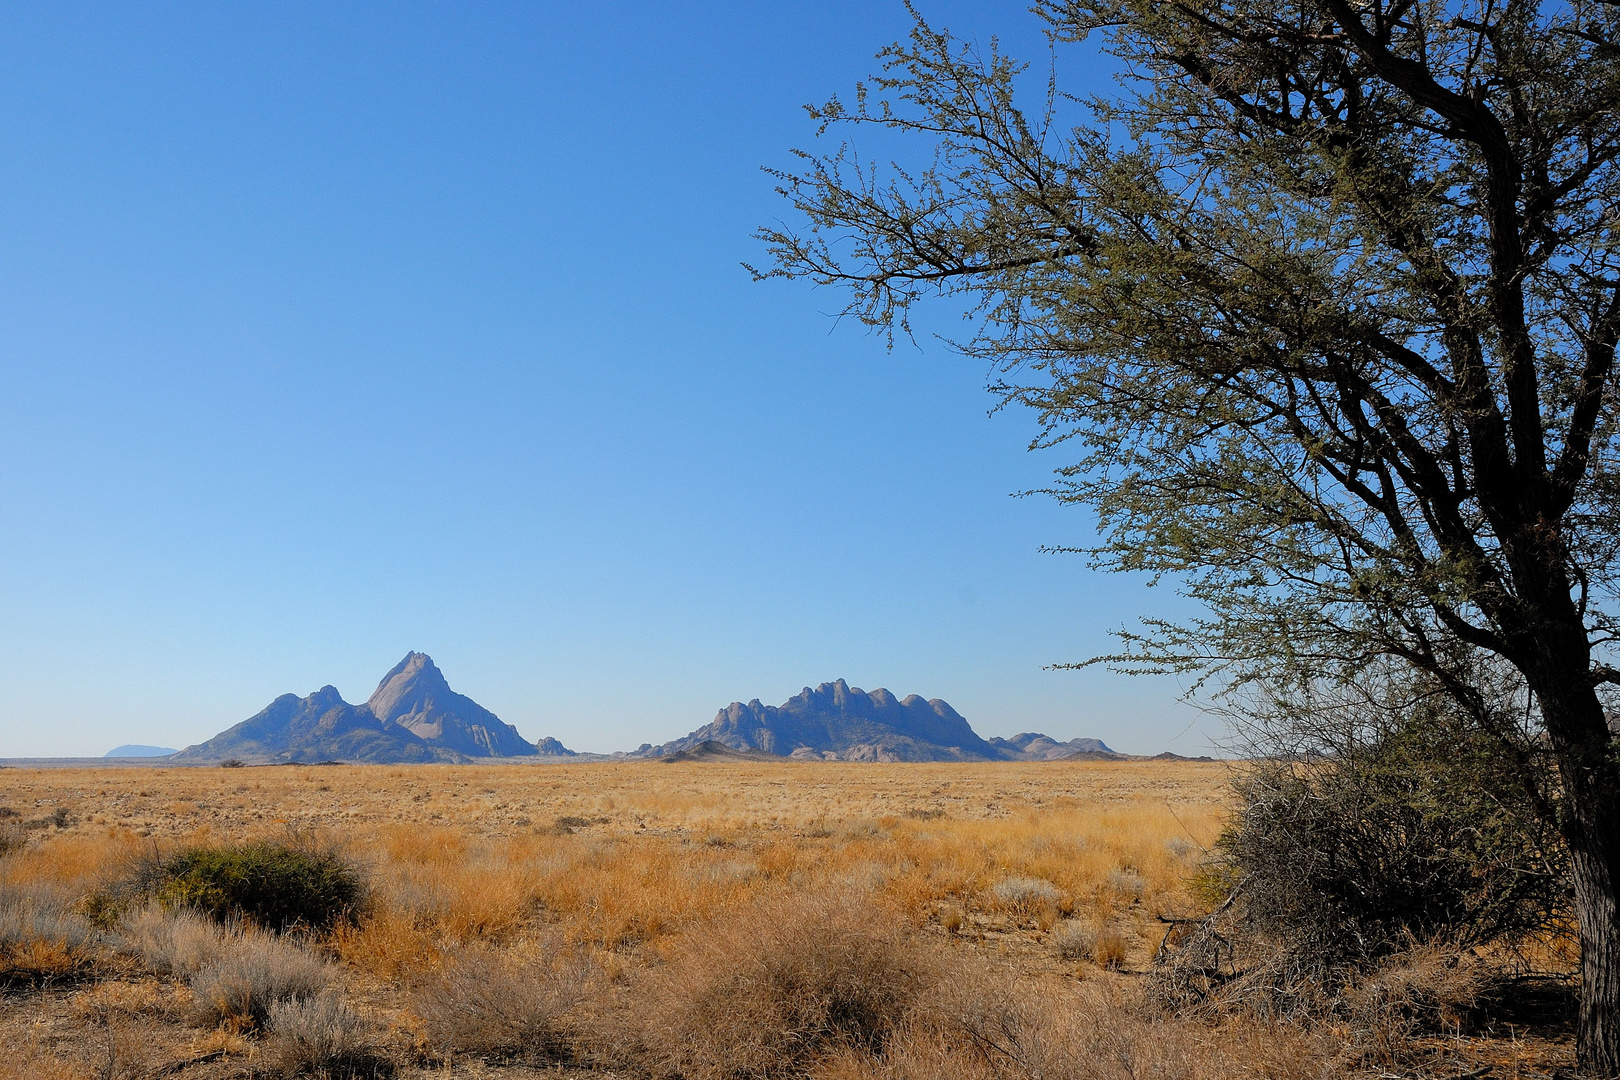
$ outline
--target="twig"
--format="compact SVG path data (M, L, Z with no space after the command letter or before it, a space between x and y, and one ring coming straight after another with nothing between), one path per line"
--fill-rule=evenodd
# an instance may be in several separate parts
M228 1050L220 1049L186 1059L182 1059L168 1063L151 1071L147 1075L154 1078L170 1075L177 1073L191 1066L211 1062L227 1056Z

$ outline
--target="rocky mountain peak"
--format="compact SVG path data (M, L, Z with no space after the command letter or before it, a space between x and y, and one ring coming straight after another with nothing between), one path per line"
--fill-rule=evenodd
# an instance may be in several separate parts
M384 676L367 703L374 715L384 720L396 720L399 716L411 713L431 696L452 693L442 673L427 654L411 651Z
M525 742L512 727L469 698L453 691L428 654L411 651L383 677L366 706L379 720L401 726L423 740L469 756L523 756L537 753L536 745Z

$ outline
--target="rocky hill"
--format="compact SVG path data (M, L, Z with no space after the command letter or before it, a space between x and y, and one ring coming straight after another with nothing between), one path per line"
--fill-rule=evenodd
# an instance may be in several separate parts
M453 692L428 655L412 652L387 674L366 704L350 705L330 684L304 698L283 694L258 714L202 743L186 748L168 760L180 764L238 759L247 762L316 761L332 760L377 763L458 762L491 757L534 756L541 750L521 737L515 729L466 696ZM554 739L546 739L549 754L564 755L571 753Z
M720 711L714 721L681 739L637 751L636 757L666 757L713 742L741 751L751 750L797 758L861 761L983 761L1003 759L1003 754L972 731L967 721L942 699L925 700L915 694L899 700L885 688L867 692L839 680L806 689L780 706L735 702Z
M1100 740L1092 738L1076 738L1061 743L1047 735L1036 733L1022 733L1010 739L994 737L986 741L1008 760L1048 761L1083 756L1090 758L1111 760L1126 757L1110 749Z

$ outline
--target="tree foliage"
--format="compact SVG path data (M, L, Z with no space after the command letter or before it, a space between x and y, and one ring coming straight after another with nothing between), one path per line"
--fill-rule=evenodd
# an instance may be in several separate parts
M1218 673L1223 684L1355 685L1382 663L1402 663L1448 695L1527 792L1537 785L1526 746L1546 745L1560 781L1540 807L1569 844L1583 947L1582 1061L1606 1073L1620 1072L1620 762L1604 711L1620 609L1616 350L1620 314L1620 7L1600 0L1222 0L1207 5L1127 0L1039 0L1055 43L1100 38L1125 67L1127 91L1114 99L1068 102L1051 81L1033 113L1018 105L1019 64L918 22L909 41L884 51L881 77L810 112L823 128L875 126L925 138L932 154L924 168L873 168L847 144L779 176L803 226L763 230L780 274L847 288L847 313L884 332L909 331L908 312L926 295L959 296L971 306L976 328L960 347L993 363L1000 393L1040 414L1043 444L1073 448L1053 493L1098 509L1104 541L1092 552L1101 566L1175 576L1208 612L1192 624L1150 623L1115 660L1140 670ZM1476 677L1501 662L1526 702L1527 731ZM1065 129L1056 118L1073 105L1086 119Z
M910 44L885 50L886 73L847 107L837 99L812 111L822 125L880 123L936 138L928 169L884 176L844 148L783 179L809 231L766 230L781 273L850 286L848 312L881 329L904 328L911 305L932 291L968 295L984 318L965 348L997 364L1003 394L1040 412L1047 442L1078 447L1055 493L1099 508L1110 542L1098 552L1106 567L1178 574L1215 616L1190 628L1160 625L1133 656L1153 668L1258 667L1315 656L1334 662L1389 654L1441 669L1448 636L1503 654L1526 633L1511 564L1515 534L1534 522L1558 525L1559 556L1597 643L1613 637L1616 554L1613 356L1620 320L1614 207L1620 204L1620 80L1609 6L1580 4L1553 23L1525 4L1483 26L1433 6L1373 10L1375 46L1367 57L1350 50L1333 4L1230 4L1196 17L1181 5L1072 3L1040 8L1063 40L1102 30L1149 88L1125 101L1088 101L1094 123L1063 134L1014 106L1016 64L918 24ZM1417 53L1442 112L1387 80ZM1526 162L1503 193L1490 184L1492 147L1506 140Z

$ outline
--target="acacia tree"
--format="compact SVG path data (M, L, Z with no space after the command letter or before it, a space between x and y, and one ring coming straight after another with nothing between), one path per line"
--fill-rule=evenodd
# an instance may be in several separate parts
M1543 806L1570 848L1583 961L1579 1049L1584 1068L1620 1076L1620 760L1606 717L1620 544L1615 348L1620 321L1620 11L1613 0L1209 0L1038 0L1057 43L1101 35L1127 73L1118 98L1070 102L1051 83L1034 111L1016 104L1017 64L917 22L910 41L883 51L884 72L854 98L810 109L822 129L872 125L925 138L932 150L925 167L873 169L846 145L778 176L802 223L763 230L779 274L848 287L846 312L885 332L907 332L911 305L935 293L966 299L976 328L958 347L993 360L1001 393L1040 412L1044 443L1076 449L1054 492L1100 511L1102 565L1178 575L1209 612L1193 625L1154 624L1130 640L1125 660L1150 668L1196 668L1241 680L1286 670L1353 682L1364 665L1398 660L1426 674L1488 724L1503 712L1468 675L1485 660L1517 671L1561 781ZM1523 756L1517 732L1501 731L1500 753ZM1054 119L1073 106L1087 119L1064 129Z

